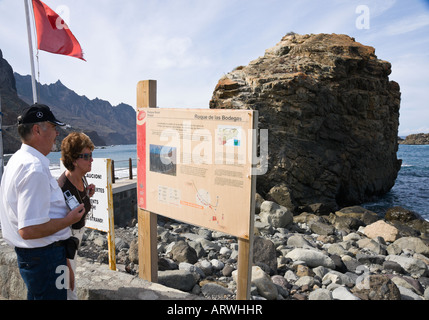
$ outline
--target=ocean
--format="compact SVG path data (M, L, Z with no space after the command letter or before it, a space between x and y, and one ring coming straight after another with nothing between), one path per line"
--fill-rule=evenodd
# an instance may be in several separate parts
M415 212L419 214L424 218L429 221L429 145L399 145L398 158L403 160L402 167L399 173L395 185L390 192L383 196L372 202L363 204L362 206L379 214L383 215L387 209L395 206L399 206Z
M418 213L427 220L429 219L429 145L419 146L403 145L399 145L398 158L403 160L402 168L399 173L395 185L390 192L372 202L365 203L360 205L383 216L387 209L396 206L400 206ZM109 158L115 161L115 175L118 179L128 177L128 158L133 159L133 171L135 177L137 162L136 145L121 145L95 149L93 154L95 158ZM57 152L53 152L47 157L50 159L52 172L54 176L60 176L60 163L61 153Z
M116 145L118 146L102 147L98 147L94 150L93 155L94 158L105 158L114 160L115 164L115 177L119 178L119 179L128 177L129 173L129 159L132 158L133 172L134 177L136 176L137 166L137 160L136 145ZM61 175L60 166L61 152L51 152L48 156L51 163L50 166L52 175L55 177L59 177Z

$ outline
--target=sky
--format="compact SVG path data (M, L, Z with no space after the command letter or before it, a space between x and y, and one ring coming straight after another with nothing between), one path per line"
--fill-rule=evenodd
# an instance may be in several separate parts
M46 4L60 14L82 46L87 63L75 58L53 54L42 51L38 52L38 79L43 84L55 83L59 80L70 89L91 99L97 98L108 101L113 105L126 103L136 108L136 85L140 80L157 79L159 107L174 107L207 108L218 80L238 66L245 65L264 54L265 50L276 45L284 35L292 31L299 34L335 33L349 35L362 44L374 47L379 59L388 61L393 65L390 79L400 83L402 95L399 135L404 136L414 133L429 132L429 0L207 0L44 0ZM24 4L24 0L0 0L0 48L4 57L20 75L31 74Z

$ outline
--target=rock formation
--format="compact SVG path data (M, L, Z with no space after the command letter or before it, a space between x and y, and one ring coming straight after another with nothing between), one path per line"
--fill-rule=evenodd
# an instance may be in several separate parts
M58 80L55 84L45 85L37 83L39 103L48 104L60 120L70 125L64 128L58 128L60 135L54 150L59 150L61 142L71 131L82 131L89 135L97 146L124 144L136 144L136 137L135 110L130 106L122 103L117 106L113 106L108 102L97 98L90 101L86 96L80 96L65 86ZM3 116L2 121L4 154L12 154L20 148L21 144L16 125L18 116L31 105L33 101L30 76L22 76L14 72L9 63L3 58L3 54L0 49L0 92Z
M96 98L91 100L84 96L79 95L67 87L60 80L59 79L56 83L45 85L38 84L38 91L39 101L50 106L55 114L61 114L61 120L65 122L78 130L89 131L95 131L101 139L99 145L136 144L136 121L135 110L130 106L122 103L117 106L113 106L107 101ZM21 99L27 102L31 102L31 80L30 76L22 76L15 73L17 91ZM92 138L95 136L87 134Z
M2 108L2 129L4 153L6 154L15 152L20 147L21 143L17 131L16 124L18 115L29 106L20 99L17 94L15 78L14 79L13 70L9 63L4 59L2 51L0 49L0 93Z
M402 162L397 159L400 98L400 86L389 79L391 64L376 57L374 48L362 45L349 36L332 34L302 35L292 33L287 35L274 47L267 50L264 56L234 70L220 79L210 102L210 108L243 109L259 110L260 129L269 129L269 168L266 174L258 177L258 192L267 199L293 209L318 203L322 203L330 208L361 203L374 196L388 192L394 184Z
M400 140L399 143L399 144L410 145L428 145L429 143L429 134L420 133L418 134L414 134L407 136L404 140Z

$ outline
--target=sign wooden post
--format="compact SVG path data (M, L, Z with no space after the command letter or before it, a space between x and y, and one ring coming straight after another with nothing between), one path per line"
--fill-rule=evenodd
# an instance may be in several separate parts
M239 242L237 293L237 300L250 300L250 289L253 245L256 180L253 163L257 145L255 131L258 126L258 111L248 110L194 109L178 109L156 108L156 81L140 81L137 88L137 135L138 181L137 186L139 230L139 269L140 277L151 282L157 282L157 214L176 220L232 235L237 237Z
M253 251L253 236L251 240L238 238L239 247L238 264L237 289L236 300L250 300L251 276L251 272L253 257L252 253Z
M109 269L115 271L116 271L116 256L115 233L114 217L113 202L112 179L111 169L112 161L111 159L106 159L107 168L106 172L107 178L107 184L106 188L107 192L107 196L108 206L107 204L108 212L108 220L109 218L108 226L109 224L108 231L108 243L109 265Z
M256 201L255 197L256 191L256 176L252 175L251 197L251 201L249 234L249 238L247 239L238 238L239 247L238 264L237 291L236 300L250 300L251 278L252 274L253 256L254 230L254 225L255 207ZM258 128L258 119L254 119L254 128ZM256 149L256 142L253 142L252 148L255 150L251 152L253 153Z
M154 283L158 282L158 264L157 241L157 214L144 210L139 207L138 210L138 241L139 263L139 277L143 279ZM138 83L137 88L137 115L146 108L156 108L157 86L157 82L154 80L146 80ZM143 156L138 154L138 162L142 161L146 161ZM137 188L138 197L143 195L139 195L140 186L138 185ZM143 172L138 172L138 177L140 177ZM137 184L142 183L140 180ZM139 169L141 166L137 165Z
M238 238L239 249L238 262L237 292L236 299L239 300L250 300L251 278L252 273L253 257L254 228L254 222L256 199L255 200L256 188L256 175L252 175L251 178L252 183L251 188L251 197L250 216L249 235L248 239ZM249 143L249 147L252 148L251 155L255 154L257 147L256 141L252 141L252 144ZM257 117L253 119L253 128L258 128L258 119Z

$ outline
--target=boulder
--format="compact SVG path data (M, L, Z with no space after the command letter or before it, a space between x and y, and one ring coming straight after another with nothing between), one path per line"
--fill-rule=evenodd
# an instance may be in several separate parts
M388 221L399 221L405 223L413 220L420 219L421 219L420 215L414 212L398 206L390 208L386 211L385 218Z
M193 273L185 270L169 270L165 271L158 271L158 283L168 287L178 289L178 290L190 292L197 282L196 278Z
M323 266L331 269L335 269L335 264L333 260L328 256L322 252L316 250L297 248L288 253L285 258L289 258L295 261L304 261L308 266L312 268L320 266Z
M197 262L198 260L197 254L195 250L187 243L184 241L178 241L173 247L171 251L172 258L176 261L180 263L181 262L185 262L193 264Z
M335 227L327 223L326 223L319 221L313 221L309 223L309 228L310 226L311 231L319 235L333 235L335 231Z
M308 300L333 300L332 294L330 290L326 289L321 289L319 288L309 294Z
M260 237L255 237L253 245L253 260L255 264L261 263L267 265L270 269L270 273L277 274L277 261L276 248L274 244L271 240Z
M353 206L349 207L346 207L334 213L338 217L346 217L353 218L358 220L365 225L371 224L379 220L380 219L376 213L360 206Z
M395 241L398 237L399 232L397 228L389 224L382 220L378 221L365 227L364 232L367 237L373 239L378 237L382 237L385 241L390 242L391 242Z
M400 292L398 288L387 276L383 275L367 275L364 281L360 285L355 287L352 291L354 295L358 296L361 300L401 300L401 296Z
M268 300L276 300L278 295L278 290L276 286L272 281L269 275L264 272L260 267L254 266L252 268L252 276L251 281L257 288L260 295Z
M415 277L419 277L426 276L428 272L428 267L422 260L409 257L393 255L388 255L386 258L387 261L392 261L398 263L404 270L410 274Z
M362 300L356 296L349 291L346 287L341 286L339 287L338 287L332 291L332 296L334 300Z
M258 177L257 191L266 199L268 195L282 206L304 206L316 203L328 204L333 211L339 206L353 205L390 191L394 184L402 162L397 158L400 97L400 86L389 79L391 64L376 57L374 48L360 44L347 35L327 34L300 35L292 33L287 35L274 47L266 50L265 55L251 62L246 66L240 66L220 79L210 102L210 108L229 109L251 109L259 111L259 128L269 130L268 154L269 164L267 173Z
M222 286L218 284L214 283L207 283L202 286L201 290L204 296L209 298L212 299L216 298L220 299L228 297L233 295L233 292Z
M428 246L424 243L422 239L415 237L404 237L395 241L394 244L395 245L402 249L402 250L407 249L411 250L415 252L426 256L429 257L429 246Z
M293 216L292 212L285 207L281 206L274 202L270 201L266 201L262 203L260 210L261 210L259 215L262 222L266 223L270 225L275 228L284 228L293 222Z

